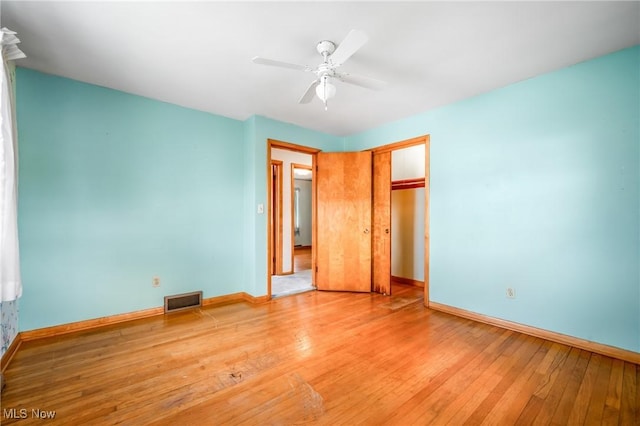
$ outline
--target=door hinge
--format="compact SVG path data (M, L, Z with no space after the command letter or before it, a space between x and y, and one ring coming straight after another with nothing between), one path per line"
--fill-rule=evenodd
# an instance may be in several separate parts
M315 272L318 272L318 266L315 267Z

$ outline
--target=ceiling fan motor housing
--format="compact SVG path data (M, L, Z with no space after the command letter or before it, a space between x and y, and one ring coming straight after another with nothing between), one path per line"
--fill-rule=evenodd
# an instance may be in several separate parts
M327 40L319 41L316 48L319 54L322 55L325 59L335 51L336 47L335 43L332 42Z

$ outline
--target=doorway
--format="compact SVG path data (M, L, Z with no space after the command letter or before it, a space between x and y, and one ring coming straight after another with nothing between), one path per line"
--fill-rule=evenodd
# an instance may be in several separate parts
M271 216L280 205L280 226L277 225L277 217L269 221L269 250L278 250L281 255L281 269L274 269L275 273L270 273L268 279L268 294L270 298L284 296L314 290L314 262L315 248L313 243L314 235L313 227L314 179L313 166L316 154L319 150L276 140L268 140L268 163L281 162L283 178L281 179L282 189L278 195L278 186L273 183L278 179L272 172L268 183L269 211ZM273 253L269 253L269 259L274 258ZM277 241L281 242L279 249Z

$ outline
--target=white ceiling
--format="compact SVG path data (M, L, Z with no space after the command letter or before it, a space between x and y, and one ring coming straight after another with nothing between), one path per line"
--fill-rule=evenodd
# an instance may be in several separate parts
M328 2L111 2L1 1L1 24L17 32L28 58L17 61L17 65L241 120L257 114L335 135L349 135L484 92L640 43L640 2ZM252 64L251 57L258 56L314 66L322 62L314 47L319 40L328 39L339 43L352 28L365 31L370 39L340 70L388 81L388 85L383 91L373 91L337 82L337 93L326 112L318 98L303 106L296 102L313 79L313 74Z

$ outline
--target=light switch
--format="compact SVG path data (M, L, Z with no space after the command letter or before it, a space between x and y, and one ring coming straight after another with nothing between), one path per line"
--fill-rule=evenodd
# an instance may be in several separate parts
M257 213L259 214L263 214L264 212L264 204L258 204L257 209Z

